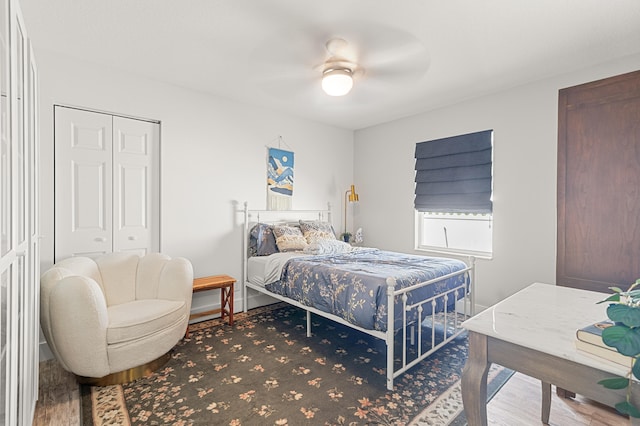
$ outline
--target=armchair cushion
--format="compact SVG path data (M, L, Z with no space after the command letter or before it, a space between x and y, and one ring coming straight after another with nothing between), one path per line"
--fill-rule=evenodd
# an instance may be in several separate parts
M167 329L174 325L184 317L185 305L185 301L174 301L158 299L152 300L138 300L131 302L112 306L107 308L109 323L107 330L107 344L121 343L144 338L160 330Z

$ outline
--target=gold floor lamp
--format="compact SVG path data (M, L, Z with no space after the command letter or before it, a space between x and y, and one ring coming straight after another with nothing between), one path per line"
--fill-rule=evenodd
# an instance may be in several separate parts
M345 192L344 213L344 231L343 235L344 237L347 233L347 207L348 203L354 203L359 201L359 197L357 193L355 191L355 186L352 184L349 189Z

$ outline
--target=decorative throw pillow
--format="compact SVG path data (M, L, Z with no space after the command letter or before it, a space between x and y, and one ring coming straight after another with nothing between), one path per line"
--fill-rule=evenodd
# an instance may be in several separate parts
M299 227L296 227L284 225L274 225L273 230L278 250L282 252L293 251L299 251L303 250L307 247L307 243Z
M304 252L308 254L319 255L332 255L352 252L360 249L353 247L348 243L335 239L333 240L320 240L308 245Z
M250 230L249 256L266 256L278 252L278 249L272 227L266 224L258 223Z
M331 224L327 222L313 221L307 221L299 220L300 228L308 244L311 244L323 240L336 240L335 232Z

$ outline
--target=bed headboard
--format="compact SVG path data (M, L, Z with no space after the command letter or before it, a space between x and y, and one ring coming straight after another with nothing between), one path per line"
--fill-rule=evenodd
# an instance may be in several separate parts
M252 210L248 208L248 203L244 202L244 230L245 244L248 240L248 235L252 226L258 223L275 224L281 224L294 223L300 220L312 220L332 223L331 212L331 204L327 202L327 209L315 210Z
M246 292L245 281L247 277L247 268L249 253L249 234L254 225L258 223L263 223L272 225L285 224L297 224L299 220L318 221L332 223L331 204L327 203L327 209L309 210L255 210L249 209L248 203L245 201L243 212L243 226L242 239L243 261L242 278L243 292Z

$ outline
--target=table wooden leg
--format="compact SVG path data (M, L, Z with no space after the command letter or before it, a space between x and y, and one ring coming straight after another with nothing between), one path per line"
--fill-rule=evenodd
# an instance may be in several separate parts
M546 382L542 381L542 401L541 420L543 424L548 425L549 423L550 412L551 404L551 399L552 395L551 390L551 384Z
M229 325L233 325L234 305L234 294L235 296L234 289L234 284L232 283L230 287L228 296L229 300Z
M489 369L487 346L488 342L487 336L474 332L469 332L468 340L469 344L469 351L467 361L464 368L461 381L463 403L467 420L469 426L487 426L487 414L486 410L487 392L487 376Z
M221 293L220 310L221 310L220 314L221 322L224 322L225 314L225 310L227 298L227 290L226 286L221 288Z

